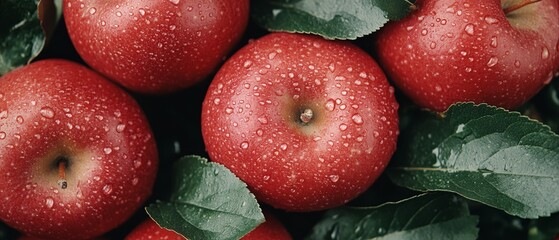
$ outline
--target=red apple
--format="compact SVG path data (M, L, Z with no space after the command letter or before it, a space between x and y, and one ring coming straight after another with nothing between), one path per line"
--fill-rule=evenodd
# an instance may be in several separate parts
M240 239L243 240L290 240L292 239L289 233L278 219L269 212L264 211L266 221ZM155 222L151 219L147 219L139 225L130 233L126 236L125 240L146 240L150 239L167 240L181 240L185 239L180 235L173 231L162 228Z
M382 172L395 150L398 128L397 103L393 95L394 90L388 83L384 74L372 58L359 48L348 43L325 40L321 37L284 33L273 33L250 43L229 59L219 71L210 86L203 104L202 115L202 132L207 151L213 161L223 164L247 184L259 199L275 207L291 211L310 211L331 208L344 204L366 190Z
M125 0L110 1L100 0L65 0L64 5L64 16L70 38L81 57L94 69L132 91L154 94L172 92L188 87L210 75L239 40L245 30L248 20L249 0L177 0L159 1L143 0L139 1Z
M50 239L83 239L98 236L124 222L139 208L150 194L155 178L158 163L156 145L146 118L134 99L121 89L87 68L65 60L43 60L13 71L0 78L0 200L0 220L27 235Z
M437 111L445 111L452 103L470 101L478 103L487 103L507 108L515 108L528 100L553 78L554 73L559 67L559 0L543 0L535 2L531 0L417 0L415 4L417 9L404 19L385 26L378 35L377 48L380 62L391 79L411 98L419 105Z

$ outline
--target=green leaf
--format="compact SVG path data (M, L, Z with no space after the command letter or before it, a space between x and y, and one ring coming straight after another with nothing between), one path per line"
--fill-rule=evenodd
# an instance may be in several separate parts
M255 198L248 190L246 184L239 179L225 167L216 163L208 162L207 159L196 156L186 156L175 163L175 179L174 190L169 201L158 201L146 208L147 213L162 227L172 230L190 239L238 239L252 230L264 221L264 217Z
M258 24L271 31L281 31L317 34L329 39L355 39L369 34L378 30L390 20L396 20L406 16L410 9L410 3L405 0L289 0L260 0L252 2L252 10L251 14Z
M61 0L0 0L0 16L2 16L2 21L0 21L0 76L20 66L27 64L40 54L46 43L47 39L53 31L61 15Z
M528 240L545 240L556 239L559 235L559 214L555 214L550 217L542 218L535 220L533 220L532 224L528 231Z
M476 227L477 217L470 215L467 204L461 198L448 194L438 194L424 194L393 203L388 203L375 207L360 208L344 207L331 210L325 213L325 217L313 228L312 235L307 239L386 239L476 239L478 231Z
M483 104L462 103L451 106L442 118L426 113L418 115L414 124L400 136L399 148L387 172L392 181L401 186L420 191L447 191L457 193L465 197L502 210L510 214L525 218L535 218L559 211L559 137L546 126L517 113Z

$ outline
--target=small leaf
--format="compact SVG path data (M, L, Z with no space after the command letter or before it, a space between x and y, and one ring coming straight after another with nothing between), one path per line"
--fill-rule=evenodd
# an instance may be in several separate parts
M476 239L478 231L476 227L477 217L470 215L467 204L458 197L448 194L424 194L393 203L388 203L375 207L360 208L344 207L328 211L323 219L313 229L312 235L307 239L425 239Z
M355 39L369 34L378 30L390 20L395 20L404 17L410 11L410 3L404 0L361 0L357 1L353 0L261 0L252 2L252 12L251 14L258 24L271 31L281 31L317 34L329 39Z
M239 179L225 167L216 163L209 162L205 159L197 156L188 156L178 160L175 166L175 181L174 190L169 201L158 201L146 208L147 213L162 227L172 230L190 239L238 239L252 230L264 221L264 217L255 198L248 190L246 184Z
M0 21L0 76L18 67L28 63L38 56L44 47L48 38L54 30L61 14L61 0L0 0L0 16L2 16L2 21Z
M505 211L510 214L525 218L535 218L559 211L559 137L546 126L517 113L486 105L476 105L469 103L452 105L441 120L430 113L417 116L415 123L400 136L399 148L387 172L392 181L401 186L420 191L447 191L457 193L465 197Z

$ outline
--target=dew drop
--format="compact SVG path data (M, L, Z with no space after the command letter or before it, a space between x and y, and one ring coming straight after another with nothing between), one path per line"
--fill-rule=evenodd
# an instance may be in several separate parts
M112 151L112 149L110 148L104 148L103 150L105 154L110 154Z
M6 138L6 133L4 132L0 132L0 140L2 140Z
M140 15L143 16L147 13L146 12L144 9L140 8L139 11Z
M179 4L180 0L169 0L170 2L176 5Z
M55 114L53 110L49 107L44 107L40 109L40 112L41 116L45 117L46 118L51 119L53 118Z
M465 70L465 72L469 73L472 72L472 68L468 67L466 67Z
M263 180L267 181L271 178L270 177L269 175L265 175L264 177L263 175Z
M549 58L549 52L548 48L544 46L542 49L542 51L541 56L543 60L544 58L544 60Z
M176 29L176 25L170 25L169 28L171 31L175 30Z
M24 120L22 116L17 116L16 119L17 123L22 124L23 124Z
M90 8L89 11L89 13L93 15L94 14L96 13L96 8Z
M267 124L268 122L267 118L265 117L260 117L256 119L262 124Z
M111 194L113 190L111 186L109 185L105 185L102 189L103 192L108 195L109 194Z
M485 22L489 24L495 24L499 22L498 20L492 17L490 17L488 16L484 18Z
M491 41L490 46L496 48L498 46L497 37L495 36L494 35L491 39Z
M256 132L256 133L258 136L262 136L263 134L263 130L262 129L258 129Z
M359 125L363 124L363 120L361 116L358 114L354 114L352 117L352 119L354 123Z
M380 135L379 132L375 131L374 130L373 135L374 137L378 137Z
M430 48L433 49L437 48L436 47L436 43L435 42L431 42L430 44Z
M119 11L117 11L116 14L116 16L121 17L122 15L123 14Z
M243 149L247 149L249 147L249 143L245 141L241 143L240 147Z
M219 98L215 98L213 102L214 102L214 104L218 105L220 103L220 99Z
M521 65L520 61L518 60L516 60L514 64L515 66L515 67L519 68Z
M336 182L338 182L339 178L339 176L337 175L330 175L329 178L331 181L335 183Z
M132 179L132 185L135 186L138 184L139 180L140 179L136 177Z
M52 208L54 204L54 199L53 199L49 197L47 199L46 197L45 203L48 208Z
M248 68L254 63L250 60L248 60L243 63L243 67Z
M494 57L491 57L487 63L488 68L489 67L492 67L496 65L498 62L498 58L493 56Z
M333 111L335 108L336 104L334 100L333 99L329 99L325 104L325 108L329 111Z
M280 147L281 150L285 151L287 148L288 147L287 144L281 144Z
M138 159L137 159L133 161L133 164L135 168L137 168L141 167L142 163L142 161Z
M234 109L230 107L227 107L225 110L227 114L232 114L234 111Z
M123 132L126 126L127 125L120 123L122 124L118 124L116 127L116 131L119 133Z
M427 29L423 29L421 32L421 35L426 36L428 34L428 30Z
M464 29L467 34L470 35L474 35L474 25L472 24L468 24L464 27L466 28Z
M339 128L341 131L345 131L346 130L348 126L345 124L341 124L340 123Z
M268 59L270 60L274 59L277 54L276 52L271 52L270 54L269 52Z

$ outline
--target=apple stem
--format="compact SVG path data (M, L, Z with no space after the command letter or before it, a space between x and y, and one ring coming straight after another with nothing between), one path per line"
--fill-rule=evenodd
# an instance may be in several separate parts
M58 184L62 189L66 189L67 187L67 182L65 174L66 168L66 162L64 161L59 161L58 164L58 169L59 177Z
M535 2L539 2L542 0L523 0L515 4L504 9L505 15L510 13L521 8L530 4L537 3Z
M307 108L303 110L300 115L300 120L301 120L303 124L309 123L312 119L314 114L313 113L312 109L308 108Z

